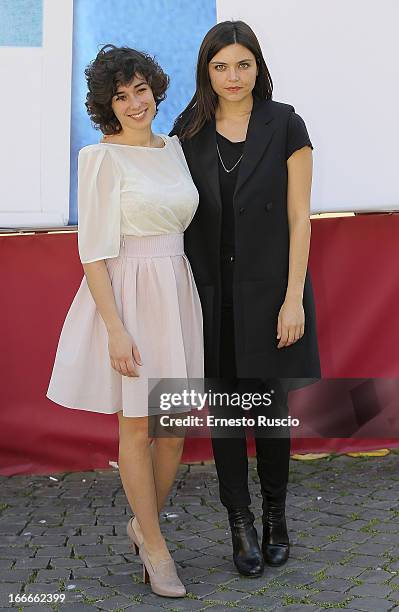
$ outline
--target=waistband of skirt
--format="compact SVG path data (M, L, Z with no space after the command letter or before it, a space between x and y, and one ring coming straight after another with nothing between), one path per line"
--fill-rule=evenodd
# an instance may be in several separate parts
M121 237L121 244L120 255L128 257L158 257L167 256L184 255L184 233L168 234L146 236L136 236L123 234Z

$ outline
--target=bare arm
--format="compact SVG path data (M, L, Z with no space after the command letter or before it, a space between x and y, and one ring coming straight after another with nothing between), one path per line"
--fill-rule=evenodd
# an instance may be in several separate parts
M310 200L312 176L312 152L309 146L305 146L292 154L287 161L288 171L288 184L287 205L290 240L289 257L289 274L285 299L278 316L277 337L279 341L278 348L291 345L302 337L304 333L305 319L303 305L303 293L309 254L311 227L310 222Z
M103 260L83 264L83 268L90 291L96 304L97 309L104 322L108 333L108 345L111 364L114 369L123 375L130 376L138 376L136 364L142 365L141 358L137 347L134 341L126 330L120 317L117 309L109 275L104 259Z

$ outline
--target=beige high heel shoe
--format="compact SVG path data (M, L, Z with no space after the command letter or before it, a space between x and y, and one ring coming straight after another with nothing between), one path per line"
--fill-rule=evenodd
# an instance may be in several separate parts
M132 548L136 555L140 554L139 553L139 548L142 543L142 540L139 540L133 526L133 521L135 517L132 517L129 521L126 528L127 532L127 534L129 537L131 541Z
M149 558L143 542L139 549L139 554L143 564L143 579L144 583L150 582L151 588L155 594L166 597L184 597L186 594L186 590L183 584L178 577L173 559L168 559L160 561L156 566L153 566Z

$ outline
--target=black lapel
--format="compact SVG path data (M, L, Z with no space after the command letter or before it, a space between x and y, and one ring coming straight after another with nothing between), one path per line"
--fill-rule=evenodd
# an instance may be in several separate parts
M243 158L240 165L234 196L235 197L240 189L250 176L255 169L270 142L275 129L270 100L259 100L255 98L248 127Z
M249 123L244 150L244 155L240 165L234 196L256 168L268 145L275 129L271 107L269 100L259 100L255 98ZM221 208L221 202L218 161L216 145L216 131L215 120L208 121L201 130L193 139L192 145L194 158L201 162L204 172L204 180L208 183L217 205Z
M207 122L201 130L193 139L193 154L195 159L200 161L202 165L204 173L204 179L209 185L217 205L221 208L221 201L219 177L218 161L216 145L216 133L215 120Z

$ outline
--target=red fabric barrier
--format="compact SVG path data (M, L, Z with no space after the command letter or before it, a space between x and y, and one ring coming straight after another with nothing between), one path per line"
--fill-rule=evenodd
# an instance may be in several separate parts
M323 377L399 377L399 319L397 315L399 302L399 279L398 272L399 250L399 214L369 214L356 216L313 220L310 261L318 318L318 329Z
M82 268L78 258L76 233L60 233L11 236L0 236L2 298L0 305L2 348L0 355L1 387L0 416L0 474L4 475L83 470L108 467L108 460L117 460L117 417L67 409L53 404L45 396L61 327L67 311L82 278ZM310 262L316 299L323 377L399 377L399 319L396 313L399 300L398 255L399 215L366 215L362 216L312 220L312 248ZM293 440L292 452L340 452L399 446L399 439L312 439ZM210 441L202 439L187 439L182 460L192 461L212 458Z

